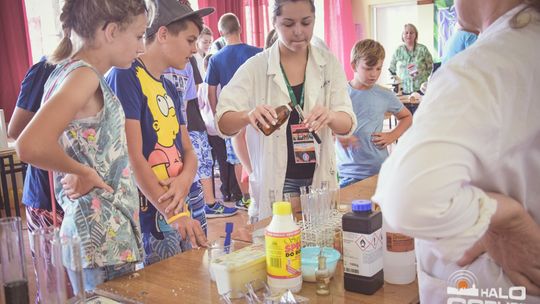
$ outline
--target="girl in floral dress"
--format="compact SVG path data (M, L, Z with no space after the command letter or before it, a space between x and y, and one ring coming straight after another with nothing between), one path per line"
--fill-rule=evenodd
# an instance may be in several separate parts
M141 259L143 254L138 216L138 192L130 170L124 125L125 118L120 103L105 81L103 76L112 66L129 67L134 59L144 51L143 38L148 21L146 0L114 0L88 1L66 0L60 18L64 31L64 37L51 57L52 62L59 64L46 83L41 108L17 141L17 150L21 160L44 169L54 171L55 196L65 213L60 235L71 237L78 236L81 240L84 289L89 292L102 282L135 270L135 263ZM71 280L75 276L73 253L65 249L63 258ZM78 44L72 43L72 36L77 38Z

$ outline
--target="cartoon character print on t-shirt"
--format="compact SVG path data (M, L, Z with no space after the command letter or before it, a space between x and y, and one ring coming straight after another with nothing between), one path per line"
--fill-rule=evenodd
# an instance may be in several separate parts
M162 83L155 80L142 68L137 68L137 76L140 81L143 93L147 98L148 107L154 120L153 127L157 136L157 141L153 150L148 157L148 161L159 181L178 176L181 172L183 167L183 162L181 153L178 149L175 144L180 128L174 103L170 96L166 92ZM161 213L157 211L155 224L158 231L168 231L172 228L167 224L165 219ZM143 213L148 206L141 206Z

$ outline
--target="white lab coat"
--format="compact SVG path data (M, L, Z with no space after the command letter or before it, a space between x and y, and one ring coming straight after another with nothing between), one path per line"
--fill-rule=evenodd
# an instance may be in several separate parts
M538 89L540 82L540 61L537 56L540 45L540 23L538 19L522 29L511 29L508 22L521 6L502 16L480 35L475 44L453 58L435 74L419 108L415 114L412 127L402 136L396 148L381 168L374 200L380 204L385 218L390 225L402 232L416 238L416 247L421 303L446 303L448 280L458 268L456 261L486 232L497 203L488 197L485 191L498 192L509 196L522 203L536 221L540 224L540 103ZM486 253L467 268L477 276L479 288L501 287L506 292L512 284L499 266ZM539 303L540 299L528 295L526 303Z
M222 90L217 107L216 122L220 120L223 114L229 111L249 111L261 104L268 104L275 107L289 103L290 99L280 66L280 56L277 42L272 47L253 57L240 67L232 79ZM250 207L249 215L257 215L262 219L271 215L269 199L269 190L275 191L276 197L281 199L287 165L287 149L286 124L269 137L248 125L247 130L247 143L253 169L250 179L251 192L258 206ZM353 112L350 98L347 91L347 83L342 66L330 52L310 46L304 86L304 111L307 115L316 104L321 104L335 111L341 111L349 114L353 122L352 132L356 126L356 118ZM336 161L332 131L327 127L318 132L323 143L316 145L316 154L317 162L314 176L313 185L320 185L321 181L329 181L331 187L336 187Z

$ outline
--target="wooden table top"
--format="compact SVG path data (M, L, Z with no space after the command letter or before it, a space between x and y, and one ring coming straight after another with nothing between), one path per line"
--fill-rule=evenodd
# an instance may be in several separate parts
M114 298L126 303L219 303L219 297L215 283L210 280L206 250L198 249L183 253L140 270L135 274L115 279L98 286L97 293ZM364 295L345 291L343 285L343 272L342 263L339 262L330 286L331 290L331 296L317 296L315 283L304 282L302 290L299 294L310 299L310 303L385 303L390 304L419 303L417 282L407 285L394 285L386 283L378 292L371 296ZM345 205L349 205L353 199L370 199L374 192L377 181L377 175L369 178L342 189L340 195L340 201Z
M371 199L371 198L375 192L376 187L378 179L378 174L370 177L341 189L340 190L340 198L339 200L341 204L350 205L353 200L358 199Z
M211 281L208 270L206 250L200 249L186 252L146 267L131 275L121 277L98 286L96 293L114 298L124 303L219 303L219 297L215 282ZM343 271L341 262L339 262L334 276L331 281L331 296L317 296L315 283L304 282L302 290L299 294L310 299L310 303L382 303L390 304L419 303L417 282L407 285L393 285L385 283L383 287L373 295L369 296L345 291L343 285ZM234 303L246 303L238 300Z

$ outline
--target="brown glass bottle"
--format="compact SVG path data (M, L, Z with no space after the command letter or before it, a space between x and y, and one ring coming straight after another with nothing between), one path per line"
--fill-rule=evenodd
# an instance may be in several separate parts
M267 136L271 135L277 129L286 122L292 110L292 105L290 102L289 104L280 106L276 108L275 109L277 115L276 124L272 126L272 123L265 119L268 125L268 127L265 126L258 122L257 123L258 128Z

